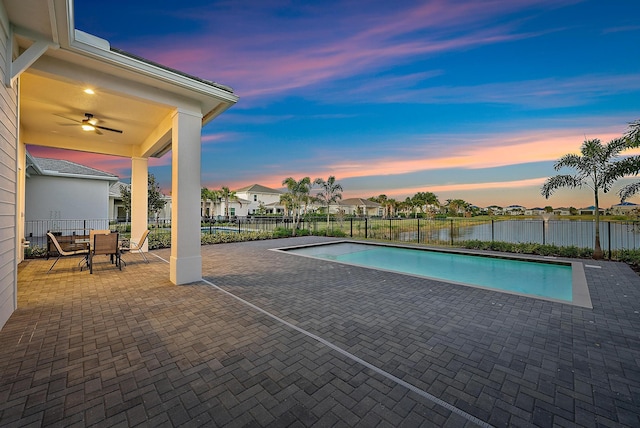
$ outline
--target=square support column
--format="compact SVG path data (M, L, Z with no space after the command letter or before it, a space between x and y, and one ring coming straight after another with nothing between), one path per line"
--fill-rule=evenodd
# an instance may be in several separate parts
M131 185L131 240L137 241L148 227L148 158L134 157L132 160ZM148 242L145 242L142 251L148 251Z
M172 130L172 217L170 271L170 280L177 285L195 282L202 279L201 239L200 194L201 152L201 138L202 114L178 110L173 117Z

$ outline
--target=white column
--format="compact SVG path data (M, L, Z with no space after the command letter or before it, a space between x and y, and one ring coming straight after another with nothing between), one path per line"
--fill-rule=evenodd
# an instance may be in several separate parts
M148 227L148 158L134 157L132 161L131 186L131 239L137 243L143 233ZM148 242L145 243L142 251L148 251Z
M170 280L175 284L185 284L202 280L201 238L200 196L201 153L201 134L202 114L178 110L173 118L172 129L172 217L170 271Z

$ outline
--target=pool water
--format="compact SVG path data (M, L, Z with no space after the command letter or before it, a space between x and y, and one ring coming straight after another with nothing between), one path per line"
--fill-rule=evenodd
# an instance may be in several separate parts
M291 253L366 267L370 267L442 280L467 285L471 285L563 301L572 302L572 266L568 264L557 264L445 252L409 248L342 242L338 243L287 249Z

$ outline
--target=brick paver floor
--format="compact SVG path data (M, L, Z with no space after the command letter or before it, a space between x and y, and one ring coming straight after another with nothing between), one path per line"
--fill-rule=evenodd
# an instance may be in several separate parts
M622 263L588 261L585 269L594 308L590 309L285 254L269 249L326 240L313 237L203 246L203 282L177 287L168 281L168 250L152 251L149 265L134 253L126 256L128 264L121 272L107 262L97 264L93 275L79 271L76 258L63 258L49 275L45 273L53 261L31 260L19 266L18 309L0 332L0 426L357 426L640 426L640 277Z

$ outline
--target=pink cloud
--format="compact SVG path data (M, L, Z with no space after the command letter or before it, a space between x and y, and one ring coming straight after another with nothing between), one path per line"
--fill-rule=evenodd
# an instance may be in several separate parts
M471 86L438 86L419 89L412 87L396 86L393 95L385 96L384 101L402 103L408 102L419 103L504 103L538 107L559 107L585 104L591 99L599 96L640 90L640 77L636 74L620 75L588 75L569 78L555 78L521 81L493 83Z
M531 9L558 7L558 1L478 2L469 0L460 2L433 1L411 7L365 8L350 9L350 5L344 5L346 12L316 8L298 10L300 18L285 24L278 21L277 14L270 4L257 6L262 15L251 8L236 8L222 11L214 6L209 10L198 8L190 17L212 27L209 36L198 35L196 40L186 40L173 34L159 43L131 42L133 46L158 46L142 51L142 55L164 64L188 71L201 77L218 80L235 88L242 97L277 93L356 75L362 72L385 68L426 55L534 36L536 34L516 33L516 22L505 24L505 17L514 12ZM225 12L225 22L213 18L208 24L208 14L218 15ZM257 18L266 14L272 17L268 20ZM331 29L327 31L327 23L331 23ZM224 28L232 22L233 27ZM559 2L563 5L573 2Z

